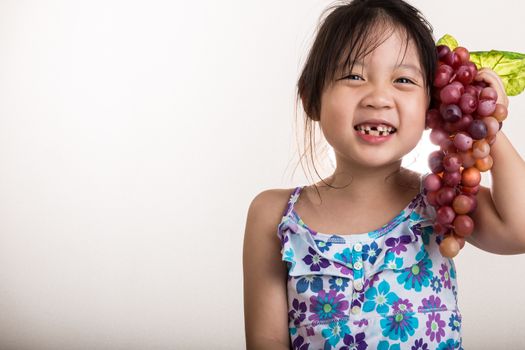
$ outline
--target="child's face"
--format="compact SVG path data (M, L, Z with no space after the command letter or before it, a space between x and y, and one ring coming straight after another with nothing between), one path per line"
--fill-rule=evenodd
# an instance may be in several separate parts
M364 56L364 65L355 64L352 71L337 71L334 81L326 87L321 98L321 108L320 125L325 137L335 151L338 167L342 166L341 162L373 167L388 164L399 160L416 146L422 135L425 125L425 116L429 101L417 52L412 41L409 42L406 54L402 63L405 47L404 36L397 30L391 36L367 56ZM370 144L360 138L353 127L371 118L384 119L398 129L386 142L378 144ZM394 67L401 64L412 65L416 68Z

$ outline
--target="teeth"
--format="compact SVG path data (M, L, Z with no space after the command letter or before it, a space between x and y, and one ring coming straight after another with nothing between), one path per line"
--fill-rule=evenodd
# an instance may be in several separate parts
M396 131L396 129L392 127L384 125L374 126L364 125L360 125L355 127L356 130L361 134L369 134L375 136L385 136L392 133Z

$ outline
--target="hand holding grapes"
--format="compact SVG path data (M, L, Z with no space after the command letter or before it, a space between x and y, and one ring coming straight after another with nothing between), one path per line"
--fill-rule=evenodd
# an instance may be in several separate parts
M482 81L486 83L490 87L496 90L497 96L497 103L505 105L508 109L509 102L508 97L505 91L504 85L499 75L490 68L485 67L478 70L477 74L474 79L474 81Z

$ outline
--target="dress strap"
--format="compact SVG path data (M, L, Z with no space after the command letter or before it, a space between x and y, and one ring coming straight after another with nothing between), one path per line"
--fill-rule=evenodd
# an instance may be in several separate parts
M294 205L298 199L301 191L304 187L305 186L299 186L295 187L290 196L285 210L283 214L283 216L288 216L293 209L294 207Z

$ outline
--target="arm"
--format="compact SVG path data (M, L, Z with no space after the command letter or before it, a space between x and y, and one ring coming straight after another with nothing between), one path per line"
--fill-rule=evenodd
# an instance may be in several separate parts
M491 170L492 184L492 189L482 186L477 196L478 202L478 207L472 216L475 223L475 228L473 234L465 240L481 249L498 254L514 254L525 253L525 180L525 163L503 132L499 131L490 153L493 159L493 166ZM508 106L508 99L506 95L500 78L494 71L486 68L480 70L476 79L485 81L498 92L498 102Z
M250 205L248 212L243 247L244 307L246 343L248 350L288 350L290 346L288 320L287 289L286 291L287 275L286 265L282 260L280 242L277 236L277 227L284 209L274 203L286 203L286 199L275 190L269 190L261 193L255 197Z

